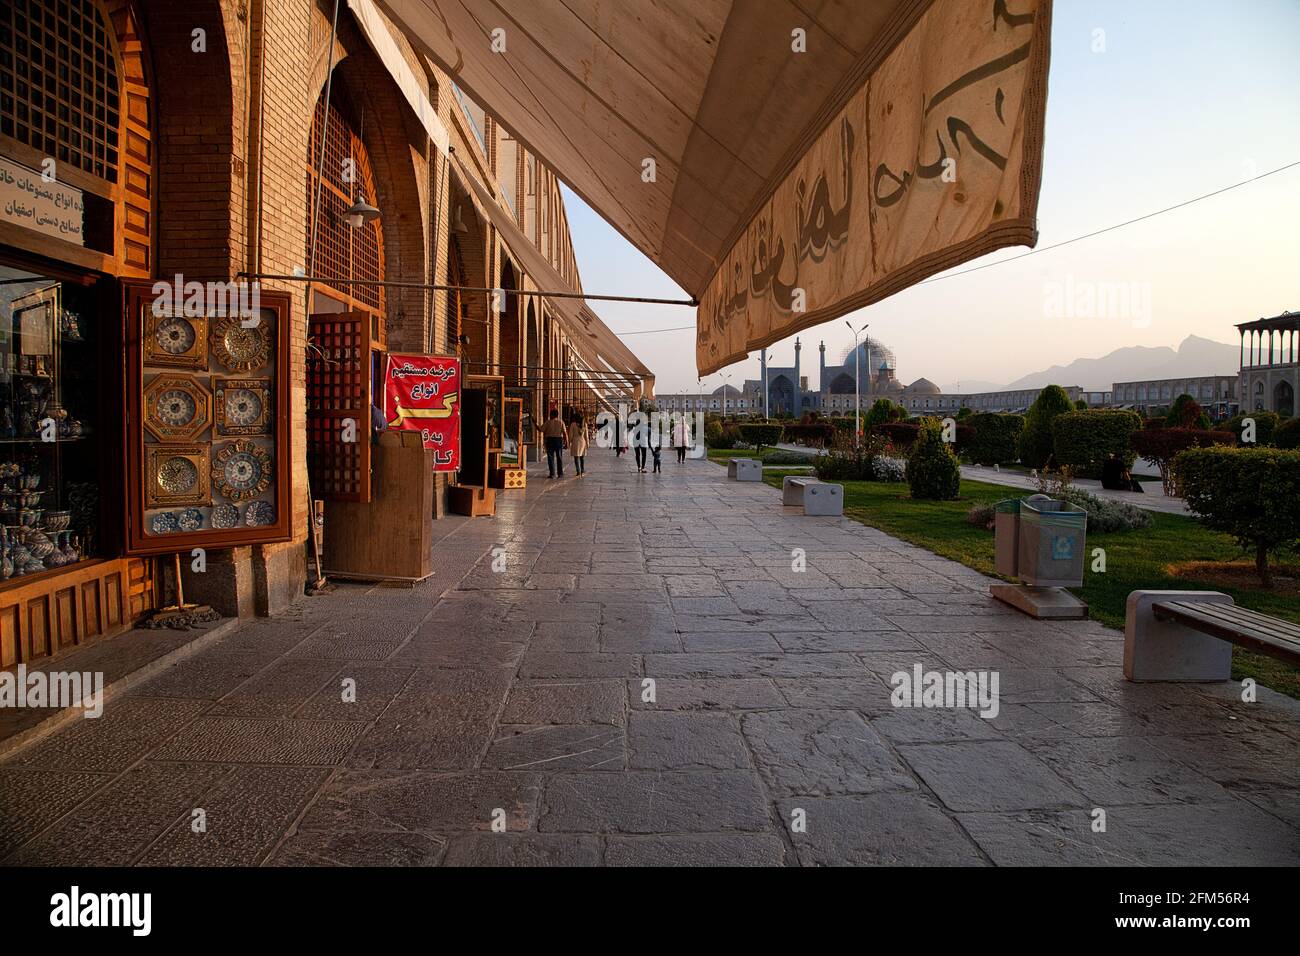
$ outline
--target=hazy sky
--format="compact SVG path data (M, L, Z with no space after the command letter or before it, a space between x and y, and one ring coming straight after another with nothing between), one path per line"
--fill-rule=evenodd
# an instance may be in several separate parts
M1039 248L1172 205L1300 159L1300 80L1296 68L1300 38L1300 0L1236 0L1231 4L1175 0L1055 0L1043 180L1039 208ZM1235 344L1234 323L1300 308L1300 172L1300 166L1139 224L1016 262L920 285L848 317L894 349L904 383L923 376L945 386L964 379L1007 383L1027 373L1129 345L1176 346L1188 333ZM690 297L569 191L565 198L584 288L588 292L664 297ZM1048 298L1074 283L1140 283L1126 287L1150 296L1149 320L1048 317ZM658 376L657 392L696 390L693 330L628 335L624 340ZM593 302L593 306L618 334L695 324L693 308ZM826 340L829 363L853 340L843 318L800 332L811 386L816 387L817 342ZM730 383L759 375L756 355L728 369ZM793 364L792 338L771 348L774 364ZM952 271L1018 255L1027 250L1013 247ZM1105 53L1092 52L1096 29L1104 30ZM722 383L718 373L704 381L707 388Z

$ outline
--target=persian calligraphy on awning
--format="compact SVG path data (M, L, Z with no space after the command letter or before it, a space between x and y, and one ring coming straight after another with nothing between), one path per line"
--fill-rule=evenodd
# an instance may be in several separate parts
M935 273L1003 246L1034 243L1050 31L1050 0L723 0L658 0L652 3L569 0L377 0L411 41L700 304L696 361L701 373L713 372L763 345L878 300Z
M730 252L700 300L697 334L697 363L704 374L746 357L746 353L889 296L931 275L1004 246L1035 244L1047 51L1047 5L1020 4L1027 12L1011 13L1007 1L937 0L813 143Z

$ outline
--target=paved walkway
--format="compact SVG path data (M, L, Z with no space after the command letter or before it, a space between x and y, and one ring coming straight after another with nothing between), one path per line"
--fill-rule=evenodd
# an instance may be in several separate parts
M1120 678L1122 635L1091 622L1035 623L989 600L982 576L849 520L801 517L766 486L728 482L716 464L665 459L663 476L634 474L630 459L593 449L589 477L552 482L533 474L526 494L502 495L498 518L441 522L437 579L414 589L342 587L281 618L248 625L110 702L101 720L78 720L0 762L0 860L7 863L192 864L742 863L747 864L1295 864L1300 861L1300 705L1265 691L1257 704L1241 703L1233 686L1131 685ZM998 671L1001 711L991 720L965 709L897 709L890 704L890 675L914 668Z
M1074 479L1074 485L1098 497L1124 502L1149 511L1185 515L1190 513L1182 498L1165 496L1161 480L1142 481L1143 493L1102 489L1100 480L1090 479ZM962 478L1016 488L1037 491L1037 481L1028 475L1014 471L1001 471L988 466L961 465Z

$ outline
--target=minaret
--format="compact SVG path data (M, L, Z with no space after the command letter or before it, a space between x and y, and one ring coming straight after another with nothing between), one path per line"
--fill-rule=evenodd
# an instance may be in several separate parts
M827 386L826 377L826 367L825 363L826 355L826 347L823 339L819 346L820 357L819 378L819 392L824 392Z
M794 381L794 407L793 412L796 419L802 417L802 395L801 386L800 363L801 343L797 336L794 348L795 354Z

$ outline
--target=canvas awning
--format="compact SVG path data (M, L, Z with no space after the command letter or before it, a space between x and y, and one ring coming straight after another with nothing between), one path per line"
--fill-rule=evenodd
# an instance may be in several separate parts
M900 291L932 274L1004 246L1035 244L1050 29L1050 0L660 0L654 3L612 3L595 0L379 0L411 40L626 237L698 300L697 366L710 373L767 344Z
M653 397L654 376L640 360L605 324L594 311L580 299L544 297L566 333L572 346L590 369L597 370L606 369L623 378L633 399ZM521 269L544 291L576 292L539 250L524 234L509 212L499 205L488 190L463 165L460 159L453 153L450 167L462 190L468 194L481 214L491 222Z
M438 151L445 155L448 153L449 139L448 131L439 118L436 109L424 93L424 83L418 78L405 59L385 24L384 19L371 0L348 0L348 4L369 44L386 68Z

